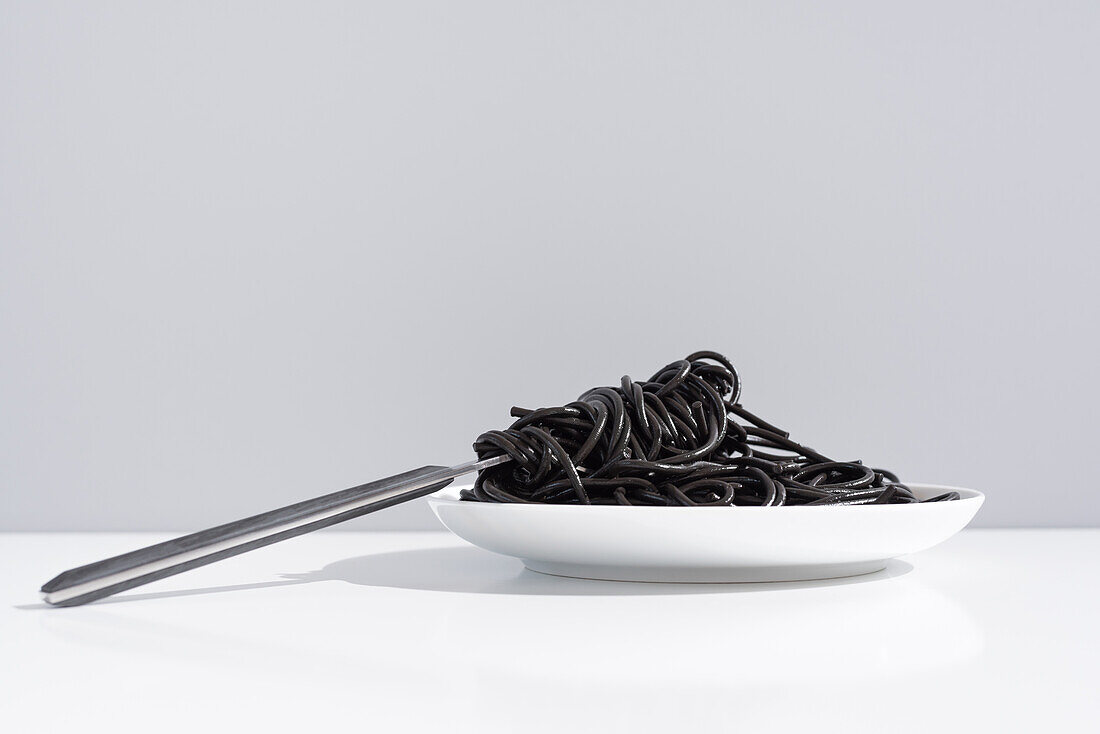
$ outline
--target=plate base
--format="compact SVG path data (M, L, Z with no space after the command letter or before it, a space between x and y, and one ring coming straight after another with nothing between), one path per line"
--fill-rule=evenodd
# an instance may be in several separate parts
M668 583L745 583L802 581L849 577L872 573L885 569L888 559L847 563L757 567L753 566L708 568L620 566L612 566L550 562L523 559L524 566L538 573L575 578L599 580Z

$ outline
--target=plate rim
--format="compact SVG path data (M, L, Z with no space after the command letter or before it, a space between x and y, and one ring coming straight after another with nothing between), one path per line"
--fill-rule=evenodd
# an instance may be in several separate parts
M679 511L687 508L675 506L627 505L598 505L588 506L572 504L518 503L477 502L458 499L458 492L473 486L473 481L465 480L455 482L426 497L431 507L444 506L514 508L525 508L524 511L536 511L551 512L572 511L584 507L586 512L610 510L616 512L639 510L646 512L661 510ZM960 503L984 503L985 495L982 491L964 487L918 482L904 482L909 487L942 492L955 491L960 493L960 499L949 502L847 505L787 505L775 507L755 506L735 506L740 511L769 511L776 510L810 512L865 511L895 511L905 508L930 508L948 506L958 507ZM729 506L704 506L691 508L694 512L707 511L728 512Z

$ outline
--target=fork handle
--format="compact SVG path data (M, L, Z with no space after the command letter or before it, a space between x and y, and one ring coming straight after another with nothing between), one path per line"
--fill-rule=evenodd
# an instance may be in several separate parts
M63 572L40 588L45 602L59 606L76 606L223 559L342 522L432 493L448 485L458 476L507 461L507 455L450 467L427 466L187 535Z

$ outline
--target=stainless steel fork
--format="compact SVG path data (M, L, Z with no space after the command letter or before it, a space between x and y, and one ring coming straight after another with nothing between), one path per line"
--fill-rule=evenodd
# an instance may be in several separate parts
M510 457L504 455L447 467L430 465L187 535L63 572L41 587L44 602L58 606L76 606L198 567L348 520L438 491L460 476L506 462Z

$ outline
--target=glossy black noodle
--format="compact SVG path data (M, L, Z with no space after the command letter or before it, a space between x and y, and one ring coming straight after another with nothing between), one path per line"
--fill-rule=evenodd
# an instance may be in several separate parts
M473 445L480 459L506 454L514 460L479 472L474 488L462 491L462 499L486 502L682 506L757 505L770 506L817 505L898 504L919 502L894 473L853 462L836 461L790 439L787 432L748 412L740 403L741 382L732 364L717 352L699 351L660 370L644 383L623 376L620 386L593 388L568 405L534 410L511 408L516 421L506 430L485 432ZM924 501L928 502L959 499L953 491Z

